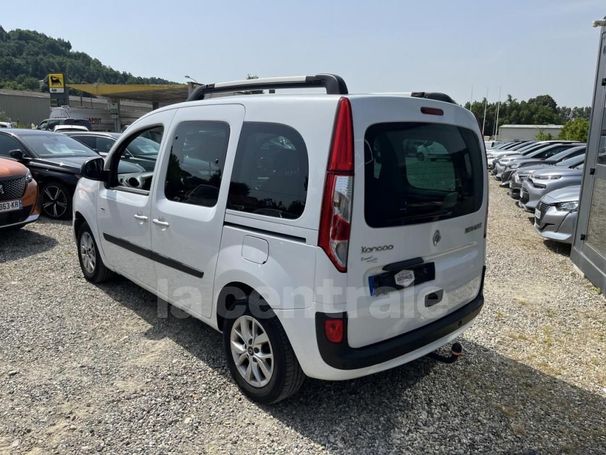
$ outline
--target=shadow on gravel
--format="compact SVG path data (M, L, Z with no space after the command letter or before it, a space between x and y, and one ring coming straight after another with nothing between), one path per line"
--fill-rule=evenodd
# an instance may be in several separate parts
M25 227L18 230L0 230L0 264L26 258L49 250L56 246L58 243L55 239L35 232Z
M566 257L570 256L571 250L571 245L553 241L549 240L544 240L544 245L551 251L555 253Z
M328 382L308 379L297 396L273 406L258 406L259 412L269 414L302 435L334 452L365 453L439 452L522 453L587 453L600 452L606 449L606 399L503 356L476 343L464 341L465 354L461 360L451 365L444 365L426 357L392 370L352 381ZM180 345L224 377L230 376L224 362L221 335L195 319L179 317L180 312L158 304L156 297L124 279L120 278L110 284L99 286L110 297L142 318L151 325L145 336L156 341L167 337ZM226 414L232 412L233 403L224 403Z

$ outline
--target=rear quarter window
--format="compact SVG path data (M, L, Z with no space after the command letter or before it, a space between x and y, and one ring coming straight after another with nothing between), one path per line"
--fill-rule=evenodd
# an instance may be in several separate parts
M481 207L483 196L483 177L482 150L477 135L472 131L458 126L415 122L403 123L387 123L374 125L368 128L365 138L365 216L367 224L372 227L385 227L423 223L461 216L477 211Z
M305 143L301 135L293 128L283 124L259 122L245 122L242 129L234 163L228 199L228 208L235 210L280 218L291 219L299 218L305 209L308 180L308 155Z

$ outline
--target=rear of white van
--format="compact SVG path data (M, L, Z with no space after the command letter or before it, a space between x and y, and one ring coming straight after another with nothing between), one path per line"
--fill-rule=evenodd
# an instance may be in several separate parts
M386 369L424 355L458 336L477 315L482 307L488 198L485 154L477 122L471 113L455 104L417 96L369 96L343 97L338 105L325 185L316 264L316 305L315 324L318 353L324 363L313 376L329 379L346 379ZM306 358L300 362L305 370Z

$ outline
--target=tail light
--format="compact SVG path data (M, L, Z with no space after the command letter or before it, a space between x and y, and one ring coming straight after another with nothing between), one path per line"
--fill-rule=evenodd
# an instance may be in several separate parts
M338 104L328 165L324 191L319 234L319 245L325 252L337 269L341 272L347 272L347 262L350 234L353 190L354 152L352 115L351 104L347 98L341 98Z

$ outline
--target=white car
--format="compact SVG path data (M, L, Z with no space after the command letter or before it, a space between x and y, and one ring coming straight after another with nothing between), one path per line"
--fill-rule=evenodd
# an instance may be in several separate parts
M117 140L105 160L97 158L85 164L74 198L74 228L82 272L89 281L102 282L116 272L223 333L226 360L236 383L253 400L274 404L296 392L306 376L327 380L344 380L368 375L412 361L456 339L469 325L482 308L488 193L483 141L474 116L443 94L415 93L408 95L349 95L344 81L334 74L288 78L272 78L199 86L187 102L158 109L140 118ZM119 163L132 162L127 146L141 136L157 143L154 166L121 174ZM328 94L262 94L264 90L323 86Z
M53 127L53 132L88 132L89 130L87 127L79 125L65 124L60 124L62 125L57 125Z

